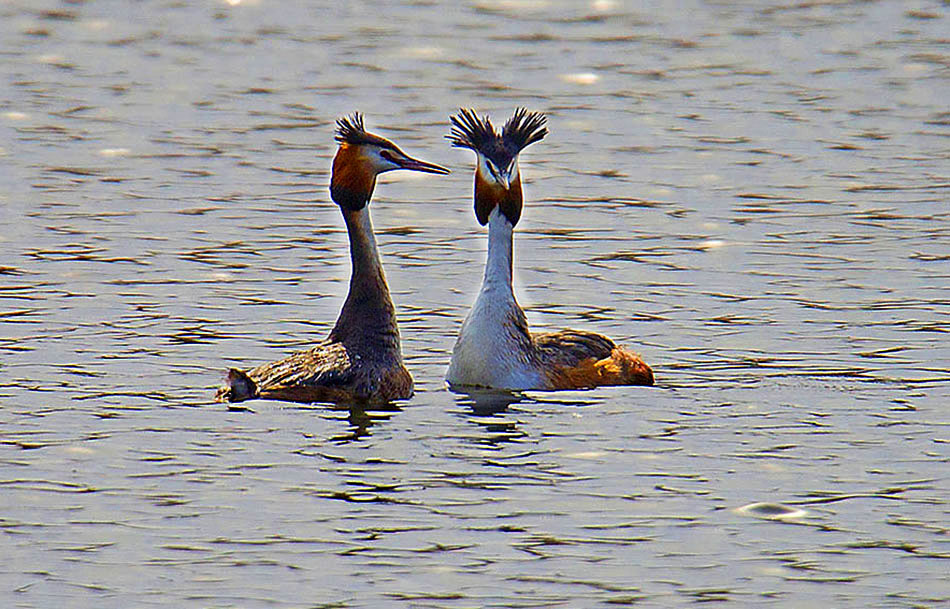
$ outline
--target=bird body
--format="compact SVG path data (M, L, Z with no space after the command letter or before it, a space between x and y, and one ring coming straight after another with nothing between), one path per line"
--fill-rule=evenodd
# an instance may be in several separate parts
M229 369L226 386L219 391L218 401L238 402L258 398L297 402L356 403L384 403L412 396L413 381L401 358L392 353L381 356L362 357L357 350L348 349L344 344L327 339L306 350L295 353L282 360L262 365L245 372L235 369Z
M525 315L515 298L511 282L512 225L496 207L490 212L488 257L482 286L471 311L464 322L454 349L447 377L450 385L496 387L510 389L527 389L539 386L544 380L532 356L532 346Z
M396 169L404 169L443 174L449 171L439 166L409 157L391 142L365 131L361 117L358 113L340 120L337 137L340 147L334 159L330 189L332 198L341 208L349 239L352 268L349 291L336 323L327 338L308 349L293 354L282 360L261 365L247 371L230 368L225 385L216 394L217 401L237 402L257 398L304 402L361 403L383 403L412 396L412 377L403 364L395 311L379 256L368 206L379 173Z
M568 330L546 333L531 333L524 312L517 302L512 286L513 232L523 209L523 194L517 156L523 148L543 138L547 132L543 115L519 109L498 135L487 117L479 119L472 110L463 110L452 120L454 127L449 139L457 146L473 149L477 156L474 192L475 214L480 223L488 225L489 241L485 273L479 295L464 322L454 348L446 379L451 387L483 387L513 390L539 389L550 390L587 388L605 385L653 385L653 371L639 356L618 346L610 338L591 332Z

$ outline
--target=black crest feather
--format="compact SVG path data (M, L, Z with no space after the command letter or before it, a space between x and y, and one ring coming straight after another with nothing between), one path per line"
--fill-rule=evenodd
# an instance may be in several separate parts
M355 112L351 115L337 119L337 132L335 138L338 143L346 143L357 144L362 142L366 135L363 119L363 115L359 112Z
M394 144L388 140L365 131L363 119L363 115L359 112L355 112L348 116L341 117L337 121L337 130L335 138L340 144L363 145L373 145L385 148L395 148Z
M450 117L453 127L447 138L455 147L469 148L489 158L499 167L507 167L516 156L527 146L544 138L547 133L545 116L537 112L529 112L524 108L519 108L506 123L501 133L496 131L488 116L479 118L473 109L461 109L457 115Z
M456 147L469 148L475 151L483 151L499 137L487 115L480 119L473 109L460 109L458 115L449 117L453 126L450 134L445 137Z
M546 127L546 117L538 112L529 112L523 107L517 109L512 117L505 124L502 133L502 138L508 148L513 148L516 154L529 145L541 140L547 135L548 131Z

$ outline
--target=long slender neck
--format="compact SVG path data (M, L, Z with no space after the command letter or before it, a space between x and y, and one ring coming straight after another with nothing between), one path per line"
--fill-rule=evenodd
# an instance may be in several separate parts
M497 207L490 212L488 224L489 230L487 259L482 287L482 291L503 290L513 295L512 280L513 250L513 225Z
M513 225L505 215L496 208L490 213L488 223L489 230L488 251L484 278L480 292L463 326L459 341L463 344L476 345L477 359L481 361L499 354L506 361L527 361L524 357L530 357L533 345L525 313L518 303L513 291L512 278L513 246ZM487 355L482 349L488 349L492 355Z
M329 338L346 344L372 343L373 347L399 350L399 338L394 308L380 261L368 207L354 211L343 208L343 214L349 237L352 269L349 292L335 326L331 332Z

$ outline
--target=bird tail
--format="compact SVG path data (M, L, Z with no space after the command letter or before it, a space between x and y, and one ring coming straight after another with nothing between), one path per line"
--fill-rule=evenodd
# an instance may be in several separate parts
M215 398L216 402L239 402L257 397L258 393L257 387L253 380L244 372L234 368L230 368L227 373L226 382L217 392Z

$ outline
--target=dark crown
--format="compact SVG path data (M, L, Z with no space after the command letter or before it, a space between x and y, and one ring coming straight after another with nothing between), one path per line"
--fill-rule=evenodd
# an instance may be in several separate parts
M335 140L341 144L362 145L368 144L383 147L393 147L392 143L385 139L366 132L364 127L363 116L360 112L355 112L351 115L340 118L336 121L337 125L337 129Z
M529 112L524 108L519 108L506 123L501 134L496 131L488 117L479 118L473 109L460 109L458 115L450 117L453 126L450 134L446 136L454 147L468 148L485 155L501 166L505 166L527 146L544 138L547 133L545 116L537 112Z
M454 147L469 148L475 151L481 151L497 141L499 137L487 115L480 120L473 109L460 109L458 115L449 117L453 125L450 135L445 136Z

